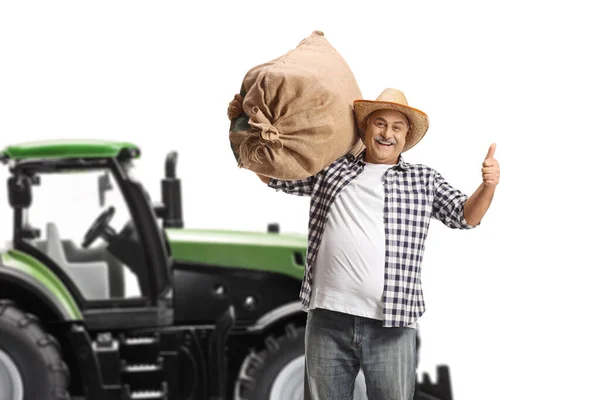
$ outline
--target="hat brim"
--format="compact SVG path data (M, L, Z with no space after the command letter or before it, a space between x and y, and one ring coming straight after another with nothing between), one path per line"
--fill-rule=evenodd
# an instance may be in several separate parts
M364 100L354 100L354 109L355 119L360 137L364 140L365 136L364 127L364 123L367 117L373 112L379 110L393 110L401 112L408 118L410 125L410 132L406 139L402 152L405 152L416 145L423 137L427 131L429 126L428 116L423 112L415 108L397 103L384 101Z

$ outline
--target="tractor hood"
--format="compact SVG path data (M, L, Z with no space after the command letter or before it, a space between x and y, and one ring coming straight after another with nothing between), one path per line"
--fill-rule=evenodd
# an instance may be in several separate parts
M190 263L231 268L239 268L257 270L268 272L281 273L299 279L303 278L305 257L307 245L307 236L299 234L287 234L259 232L189 229L169 228L165 230L172 252L173 259L177 262Z

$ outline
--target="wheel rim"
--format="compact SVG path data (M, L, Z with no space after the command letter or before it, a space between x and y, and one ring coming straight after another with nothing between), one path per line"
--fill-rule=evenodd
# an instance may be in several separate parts
M23 392L24 392L22 379L19 370L16 365L6 352L0 349L0 388L3 388L0 392L0 400L23 400Z
M304 400L304 361L305 357L302 355L294 359L283 368L279 372L276 377L271 388L269 400L278 400L282 399L297 400ZM367 400L366 392L366 388L364 376L361 369L355 381L355 387L354 400Z

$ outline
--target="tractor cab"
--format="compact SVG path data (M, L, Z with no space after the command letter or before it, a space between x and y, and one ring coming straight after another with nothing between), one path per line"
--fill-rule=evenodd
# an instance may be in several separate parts
M92 329L96 326L103 329L169 325L173 322L171 302L172 286L170 273L171 261L166 241L157 220L159 214L173 227L181 224L179 194L168 190L170 186L179 188L177 179L162 181L167 204L153 206L143 186L133 176L133 163L140 155L140 150L131 143L100 141L70 141L66 142L39 142L7 147L2 154L2 160L9 165L11 175L8 181L9 202L14 212L13 249L36 259L48 267L67 286L81 310L87 326ZM167 162L167 172L174 178L175 154L171 154Z

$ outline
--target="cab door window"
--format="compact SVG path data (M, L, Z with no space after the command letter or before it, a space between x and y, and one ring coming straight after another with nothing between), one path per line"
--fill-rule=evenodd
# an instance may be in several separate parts
M39 228L42 236L29 242L51 258L74 282L86 300L101 300L131 298L137 298L142 296L144 261L136 229L124 198L114 178L108 170L79 171L42 174L40 184L33 187L33 200L27 217L29 225Z

